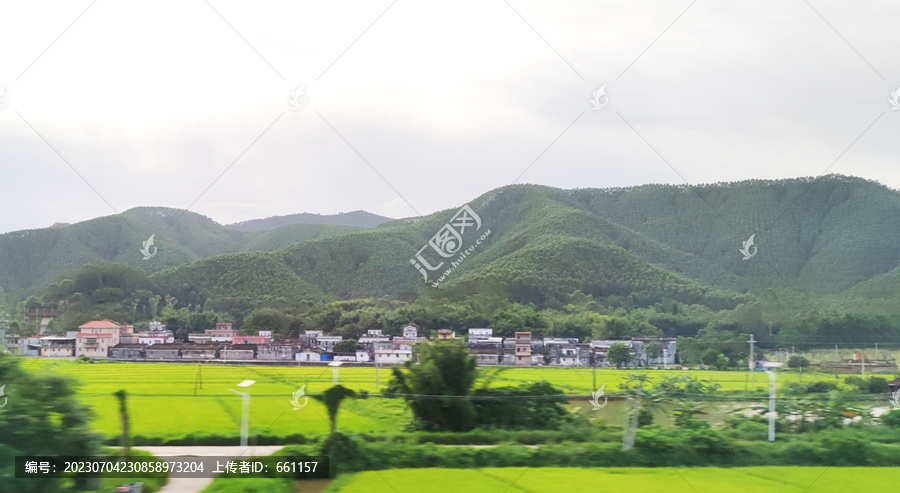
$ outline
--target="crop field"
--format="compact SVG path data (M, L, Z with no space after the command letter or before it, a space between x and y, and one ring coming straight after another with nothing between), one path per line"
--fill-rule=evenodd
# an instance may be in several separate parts
M332 367L281 367L102 362L93 364L80 364L65 360L31 359L22 362L29 371L68 375L80 382L79 397L94 410L93 427L111 437L120 431L117 406L113 393L120 389L126 390L133 435L147 437L176 437L188 434L234 436L238 433L242 399L227 389L237 389L251 394L250 419L251 435L285 436L293 434L316 435L328 432L328 419L324 406L310 397L303 408L295 411L289 401L291 394L303 386L307 395L321 393L332 385ZM411 417L402 399L371 398L351 400L342 405L338 420L339 428L360 432L398 431ZM493 386L519 385L546 380L568 393L586 395L594 389L592 371L587 369L525 368L500 368L484 367L482 377ZM614 394L628 373L648 373L652 382L661 380L662 375L686 374L721 384L723 390L744 390L749 388L749 372L693 371L680 370L596 370L597 386L606 385L607 395ZM363 390L375 394L384 389L390 377L390 370L383 368L378 371L380 388L376 388L376 368L340 367L339 383L354 390ZM788 381L834 379L834 375L785 373L779 376L779 386ZM763 388L768 384L765 375L755 374L753 388ZM255 384L246 391L235 386L243 380L255 380Z
M888 491L894 489L900 480L900 470L893 468L872 468L856 467L836 468L814 467L750 467L725 469L711 468L506 468L466 469L397 469L365 472L339 478L328 488L327 493L400 493L426 491L437 493L464 491L471 493L506 491L511 492L627 491L631 492L718 493L725 491L739 491L749 493L843 493L847 491Z

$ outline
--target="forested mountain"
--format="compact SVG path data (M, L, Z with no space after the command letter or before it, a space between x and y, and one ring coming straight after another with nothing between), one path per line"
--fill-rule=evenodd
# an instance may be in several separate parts
M443 287L464 284L477 291L480 280L491 278L507 285L511 300L545 306L561 302L576 290L599 299L626 299L641 306L666 300L703 305L715 310L762 302L766 289L811 308L831 293L830 304L851 298L890 298L899 286L900 194L877 183L853 177L829 176L820 178L746 182L695 186L647 185L633 188L564 190L534 185L507 186L487 193L468 203L482 221L477 231L463 234L461 252L470 248L465 260L439 281L458 256L441 258L428 246L429 262L445 261L442 268L428 274ZM63 273L97 259L110 260L149 274L159 292L195 306L242 303L273 297L285 300L346 299L400 295L421 290L425 280L409 260L458 213L456 207L413 220L395 220L373 228L321 225L290 225L255 233L234 232L198 214L158 208L137 208L126 213L59 228L12 233L0 236L0 285L7 291L42 286ZM150 260L141 260L140 245L153 233L160 253ZM739 249L753 235L753 257L746 260Z
M343 226L373 227L392 220L389 218L364 211L352 211L352 212L329 215L323 215L311 213L304 213L281 216L274 216L263 219L257 219L225 225L228 229L246 232L261 231L293 224L309 224Z
M7 291L25 290L47 284L60 275L94 261L112 261L129 266L148 274L208 257L245 251L274 251L302 241L341 234L363 229L359 227L321 224L293 224L259 232L247 233L228 229L206 217L192 212L156 207L139 207L117 215L98 218L71 225L58 224L48 228L13 232L0 235L0 289ZM145 261L140 250L152 234L157 254Z

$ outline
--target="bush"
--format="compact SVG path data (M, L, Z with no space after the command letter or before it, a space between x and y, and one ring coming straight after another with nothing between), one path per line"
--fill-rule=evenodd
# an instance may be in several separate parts
M881 416L881 420L885 425L893 427L900 428L900 408L894 408L887 413Z
M809 360L801 356L797 355L792 355L794 356L790 356L787 362L787 366L790 368L809 368L810 364Z

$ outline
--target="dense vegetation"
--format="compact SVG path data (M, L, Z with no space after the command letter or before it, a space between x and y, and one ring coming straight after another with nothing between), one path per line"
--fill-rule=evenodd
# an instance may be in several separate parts
M140 325L155 317L184 334L208 328L217 321L232 321L247 332L268 327L287 337L308 329L324 329L354 340L368 328L392 332L411 322L426 331L490 326L501 336L526 328L539 337L609 338L664 335L684 338L678 349L683 362L735 368L747 357L747 335L753 333L763 347L829 347L872 344L900 344L900 308L895 294L900 286L900 251L896 251L900 198L896 192L863 179L832 176L814 180L753 181L692 187L652 185L625 189L584 189L569 191L537 186L507 186L470 202L492 233L438 289L426 285L408 260L456 211L442 211L415 221L394 221L369 229L321 225L290 225L256 234L225 229L203 216L166 209L142 209L61 228L0 235L0 305L6 305L13 330L24 331L24 305L48 302L62 308L53 330L71 329L87 319L104 318ZM154 231L161 253L144 262L136 248ZM745 262L736 249L753 233L760 254ZM234 253L250 248L274 251ZM97 257L115 261L87 263Z

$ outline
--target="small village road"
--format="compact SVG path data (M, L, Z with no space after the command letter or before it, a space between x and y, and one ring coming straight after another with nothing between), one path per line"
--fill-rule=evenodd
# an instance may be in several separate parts
M174 456L217 456L235 458L242 455L240 446L150 446L146 447L133 447L133 448L149 452L157 457ZM212 482L212 478L170 478L168 482L158 493L196 493L201 491ZM267 456L283 448L285 446L256 446L247 448L246 456Z

